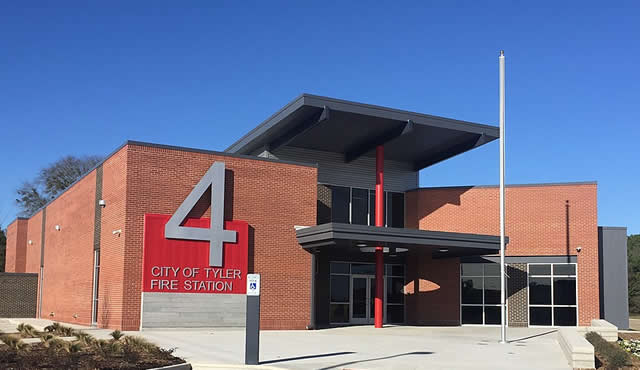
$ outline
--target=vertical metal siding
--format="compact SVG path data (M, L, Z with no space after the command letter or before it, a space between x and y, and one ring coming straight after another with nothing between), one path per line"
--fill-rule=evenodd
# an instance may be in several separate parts
M371 189L375 188L375 157L361 157L349 163L345 163L341 154L337 153L290 147L285 146L277 149L272 154L263 149L256 153L257 156L306 163L314 163L318 165L318 183ZM394 161L385 161L385 171L384 188L388 191L404 192L418 187L418 172L412 170L412 164Z

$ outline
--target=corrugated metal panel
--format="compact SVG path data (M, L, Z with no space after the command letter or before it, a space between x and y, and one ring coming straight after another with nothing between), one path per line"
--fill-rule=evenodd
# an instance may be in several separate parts
M373 189L375 185L375 158L363 156L349 163L345 163L341 154L284 146L271 153L261 150L258 156L273 158L284 160L308 163L314 163L318 165L318 183ZM385 161L385 169L384 188L388 191L404 192L418 187L418 172L413 171L411 164L393 161Z

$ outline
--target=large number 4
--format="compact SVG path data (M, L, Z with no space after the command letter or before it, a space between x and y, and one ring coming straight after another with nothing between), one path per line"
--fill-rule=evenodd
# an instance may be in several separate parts
M235 243L237 236L236 231L224 229L224 204L225 166L224 162L214 162L213 164L172 216L165 226L165 238L178 239L210 241L209 256L209 266L221 267L223 263L223 243L228 242ZM202 196L211 187L211 220L209 228L201 228L181 226L189 213L195 206Z

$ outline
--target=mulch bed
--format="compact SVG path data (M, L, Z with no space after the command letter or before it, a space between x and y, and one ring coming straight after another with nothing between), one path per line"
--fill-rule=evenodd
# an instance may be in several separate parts
M0 344L0 369L7 369L98 369L102 370L131 369L148 369L177 364L184 363L185 361L172 355L170 351L161 350L151 353L139 353L121 354L105 357L89 349L75 353L52 353L51 349L38 344L31 345L28 350L17 352L10 350L5 344Z
M608 365L603 356L601 356L596 350L595 355L596 357L595 362L595 366L597 370L607 370L612 368L606 366ZM627 370L636 369L640 369L640 358L631 354L629 354L633 365L624 367L621 369ZM633 339L640 340L640 332L638 333L619 333L619 338L628 340Z

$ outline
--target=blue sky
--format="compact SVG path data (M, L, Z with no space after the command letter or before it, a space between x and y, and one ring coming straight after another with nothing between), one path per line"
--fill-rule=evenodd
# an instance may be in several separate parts
M638 169L640 141L640 3L635 2L487 2L392 2L371 4L352 2L187 2L111 2L4 2L0 6L0 223L4 227L16 217L15 189L42 167L67 154L107 154L128 139L217 150L223 149L300 93L306 92L489 124L498 123L498 51L504 48L507 60L507 183L583 181L598 180L598 224L629 227L629 233L640 233L640 175ZM498 146L496 142L421 171L421 186L488 184L498 183Z

